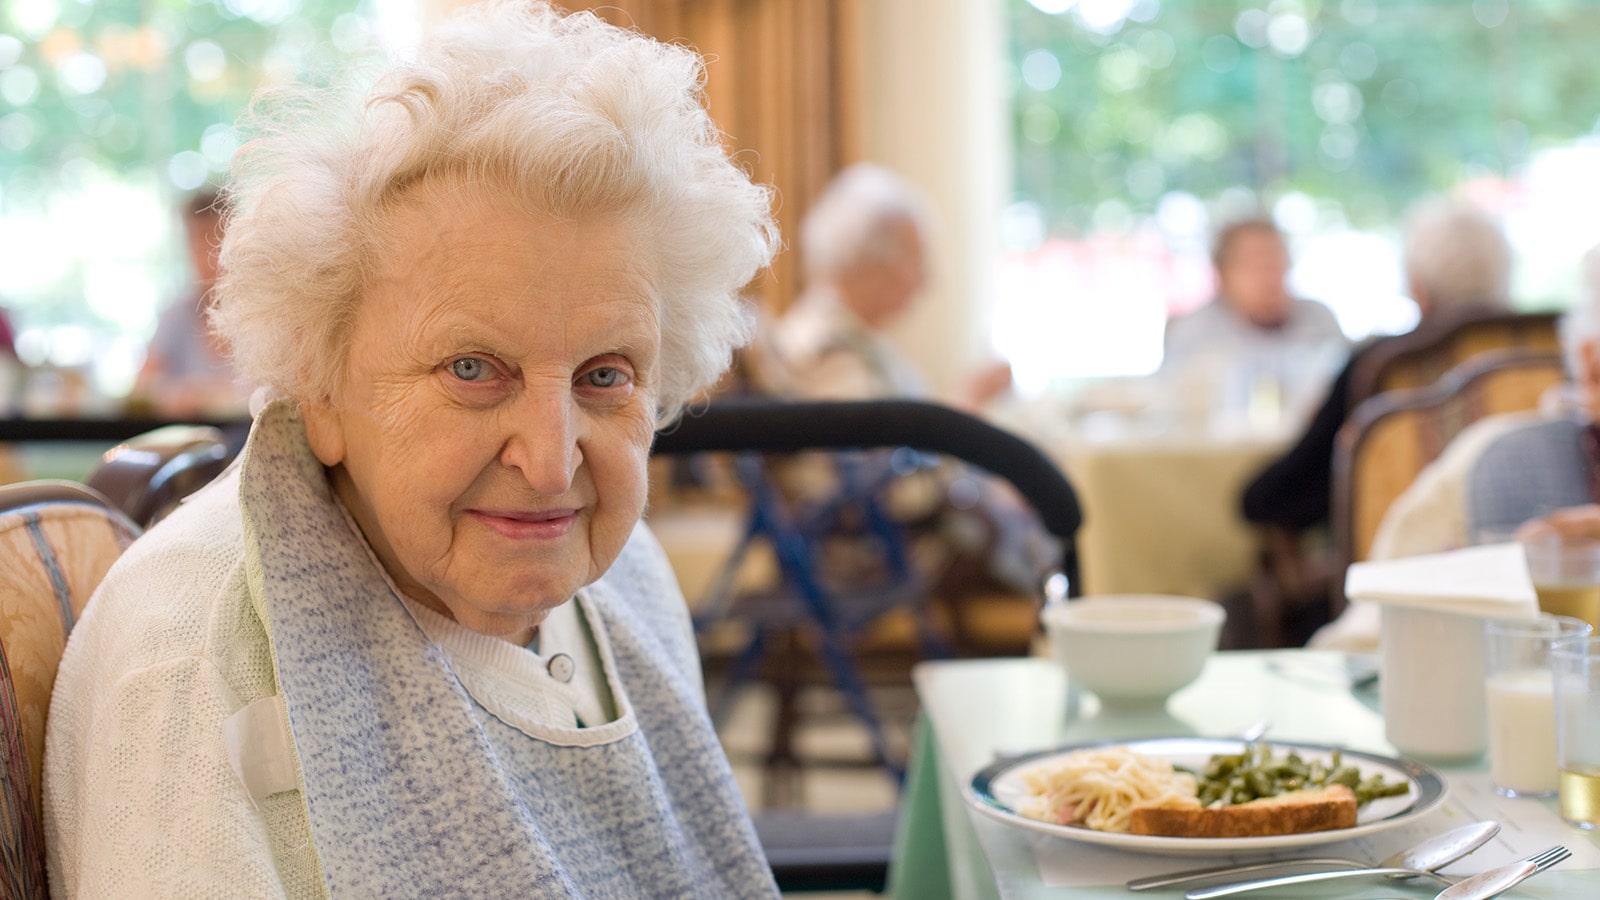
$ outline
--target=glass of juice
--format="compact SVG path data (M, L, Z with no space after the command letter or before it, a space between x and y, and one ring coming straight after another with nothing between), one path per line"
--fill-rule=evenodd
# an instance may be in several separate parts
M1541 611L1581 619L1600 629L1600 542L1579 542L1563 541L1559 536L1551 535L1524 543L1529 571Z
M1600 638L1586 636L1559 640L1550 646L1550 663L1554 690L1560 815L1569 823L1587 829L1600 828Z
M1491 779L1496 791L1505 796L1556 796L1558 777L1552 674L1548 653L1553 642L1564 638L1586 636L1594 630L1588 623L1577 619L1543 613L1532 619L1493 619L1485 623L1486 718Z

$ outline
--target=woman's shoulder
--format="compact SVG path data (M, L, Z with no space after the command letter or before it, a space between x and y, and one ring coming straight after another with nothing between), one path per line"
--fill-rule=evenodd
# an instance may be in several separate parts
M239 619L250 611L244 571L245 547L236 473L229 472L185 501L172 514L134 541L107 573L74 631L74 642L94 646L94 653L121 658L126 667L150 666L177 657L219 655L230 634L238 634Z
M689 665L689 657L694 659L693 668L698 671L698 658L695 654L692 621L674 570L662 546L648 526L641 522L637 526L621 553L599 582L607 593L614 595L616 602L604 605L612 607L612 614L630 620L634 625L664 641L675 655L679 665Z
M636 524L626 544L601 580L626 593L643 593L660 596L662 587L671 588L664 593L675 596L681 602L675 573L662 545L648 526L642 522Z

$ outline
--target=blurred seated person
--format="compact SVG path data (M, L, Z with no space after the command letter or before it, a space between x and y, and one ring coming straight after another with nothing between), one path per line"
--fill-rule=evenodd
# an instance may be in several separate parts
M169 304L162 312L130 397L130 404L135 410L172 418L208 417L225 418L246 414L249 392L238 383L235 371L228 361L227 347L210 325L213 290L219 275L218 252L223 238L225 212L215 191L206 190L189 197L182 210L188 257L192 267L193 285L191 292Z
M1600 246L1585 255L1584 276L1588 285L1579 303L1562 318L1561 337L1571 382L1547 393L1539 410L1490 416L1465 428L1392 504L1380 523L1369 556L1373 559L1392 559L1447 551L1475 544L1552 533L1576 541L1600 524L1600 509L1588 506L1600 501L1600 390ZM1352 650L1376 649L1378 616L1368 604L1353 603L1343 615L1313 636L1312 646Z
M782 396L808 400L933 399L922 376L885 336L885 330L911 309L925 285L926 210L922 197L899 176L876 164L856 164L839 174L814 204L802 224L799 247L806 288L790 309L759 337L756 366L766 389ZM1001 481L954 466L942 468L939 508L909 510L902 495L895 512L904 519L933 520L955 554L944 575L948 593L957 594L990 586L976 583L993 579L1009 589L1036 593L1043 573L1060 559L1060 544L1043 529L1026 503ZM974 413L1010 387L1010 367L999 362L970 376L949 404Z
M885 331L911 309L926 284L927 215L922 197L900 177L880 166L862 162L841 172L813 205L801 226L800 251L806 288L766 335L767 348L777 359L776 390L809 399L925 398L930 391L923 377L885 336ZM970 376L948 402L969 412L980 409L1011 386L1010 366L997 362Z
M1419 330L1435 328L1470 310L1502 310L1509 307L1511 251L1500 225L1476 207L1440 200L1418 208L1408 219L1404 247L1405 271L1409 292L1419 311ZM1388 338L1380 338L1357 347L1333 382L1325 398L1296 444L1282 457L1269 465L1246 487L1242 500L1243 516L1250 522L1301 530L1322 526L1329 522L1334 440L1357 398L1350 397L1351 379L1361 359Z
M1168 321L1164 343L1163 372L1184 375L1201 365L1222 364L1289 376L1308 351L1345 344L1345 338L1330 308L1319 302L1291 297L1284 282L1290 268L1289 254L1282 233L1269 218L1254 218L1230 223L1217 234L1212 254L1217 277L1217 294L1209 303L1192 312Z

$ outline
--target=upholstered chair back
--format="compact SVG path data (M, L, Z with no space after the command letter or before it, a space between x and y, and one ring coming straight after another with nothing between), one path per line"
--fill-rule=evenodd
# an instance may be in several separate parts
M70 482L25 482L0 487L0 898L46 898L42 812L42 773L46 719L56 672L69 633L105 573L140 530L92 489Z

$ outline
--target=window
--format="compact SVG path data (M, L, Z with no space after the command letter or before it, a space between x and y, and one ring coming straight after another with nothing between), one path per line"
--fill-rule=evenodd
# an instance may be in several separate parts
M1009 76L1015 171L1014 195L1003 220L995 341L1013 361L1024 388L1100 376L1147 374L1160 365L1163 323L1210 298L1209 239L1216 224L1261 210L1270 212L1289 236L1296 261L1289 283L1298 295L1327 302L1351 338L1409 328L1416 315L1403 293L1398 250L1406 207L1427 195L1464 194L1503 218L1516 255L1514 301L1524 308L1564 307L1578 288L1578 259L1600 236L1600 72L1590 63L1589 36L1600 31L1600 5L1571 2L1516 4L1503 0L1300 0L1185 2L1150 0L1006 0L1010 27Z
M343 63L413 39L415 8L405 0L360 4L352 0L170 0L136 3L97 3L92 0L11 0L0 6L0 240L6 263L0 270L0 304L8 308L16 329L19 355L27 364L75 373L94 396L119 397L130 386L162 303L183 293L187 272L177 208L187 194L208 184L221 184L238 141L232 125L256 87L336 70Z

